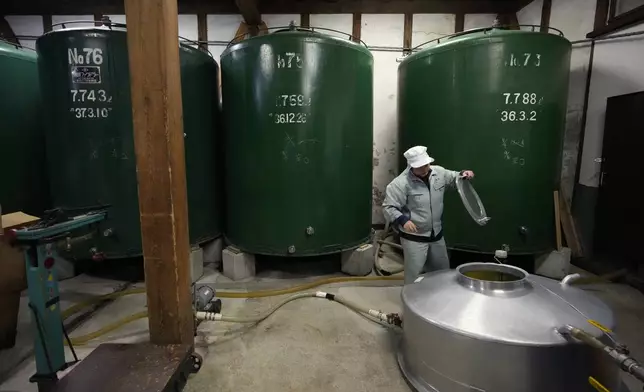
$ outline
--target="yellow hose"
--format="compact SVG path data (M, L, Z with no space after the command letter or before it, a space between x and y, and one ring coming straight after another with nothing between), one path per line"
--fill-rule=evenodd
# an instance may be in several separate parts
M98 330L88 334L77 337L71 338L72 345L83 345L87 343L87 342L121 327L122 326L128 323L147 317L148 315L147 310L142 312L138 312L124 318L114 323L108 325Z
M250 292L225 292L217 291L216 296L219 298L259 298L289 294L295 293L317 287L322 285L347 282L366 281L397 281L405 279L401 276L371 276L367 277L339 277L325 278L284 289L267 290ZM136 288L112 293L96 297L74 305L62 312L63 319L66 319L83 309L109 299L113 299L128 295L146 293L145 288ZM110 332L130 322L147 317L147 311L143 311L128 316L123 319L108 325L94 332L71 339L73 345L82 345L100 336Z

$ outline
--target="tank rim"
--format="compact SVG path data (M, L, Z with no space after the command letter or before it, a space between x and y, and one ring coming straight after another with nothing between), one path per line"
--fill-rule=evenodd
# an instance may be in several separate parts
M35 62L37 61L37 54L35 50L21 45L19 44L15 44L3 39L0 39L0 56L13 58L16 59Z
M494 38L520 35L534 37L552 37L549 38L571 46L572 45L568 39L562 36L546 32L519 30L511 30L494 28L490 28L491 34L482 35L483 29L476 29L469 34L454 35L450 40L449 35L443 38L448 39L444 42L438 43L434 46L423 48L403 58L400 62L399 67L417 60L423 59L431 55L434 55L448 51L460 49L459 44L462 45L472 46L486 44L490 38Z
M347 40L323 33L297 30L295 31L284 31L279 33L279 36L286 37L297 37L302 38L302 41L323 44L327 44L345 47L351 49L367 54L373 59L373 55L368 48L352 41ZM261 44L263 40L270 40L273 36L273 34L268 34L249 38L229 46L222 52L220 59L235 51L243 49L252 45Z
M45 37L61 33L76 32L116 33L127 34L127 29L126 24L116 23L112 22L112 26L117 27L116 29L110 27L100 26L67 27L49 31L45 33L36 39L36 43ZM185 49L188 51L195 51L206 56L217 63L213 55L209 50L205 50L191 46L192 45L197 45L200 43L178 35L178 43L180 49ZM95 22L80 20L78 21L59 23L55 25L62 25L70 23L83 23L87 24Z
M525 288L529 277L529 273L521 268L515 266L504 264L477 262L473 262L460 265L456 268L457 276L457 282L462 286L468 289L479 292L502 291L506 292ZM467 275L468 272L496 272L501 273L515 277L516 279L509 281L492 280L484 279Z

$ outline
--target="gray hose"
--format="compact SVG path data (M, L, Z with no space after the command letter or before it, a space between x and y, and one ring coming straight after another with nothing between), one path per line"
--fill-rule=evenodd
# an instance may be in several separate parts
M400 245L386 240L390 230L390 224L388 220L386 220L385 227L380 240L379 238L376 242L375 261L374 265L374 269L377 275L393 275L404 271L404 260L400 258L398 254L394 252L383 252L381 249L381 245L385 245L390 246L394 248L402 250L402 246ZM401 266L393 270L385 270L381 265L379 258L385 254L389 256L389 257L401 262Z
M256 323L262 321L271 315L280 308L290 302L298 299L315 297L315 293L300 293L285 299L261 315L248 317L224 316L220 313L208 312L196 312L196 316L198 320L211 321L222 321L240 323Z
M225 316L219 313L209 312L196 312L196 319L202 321L221 321L239 323L257 323L263 321L284 305L292 301L303 298L324 298L336 302L345 306L352 310L364 315L372 321L381 322L385 322L392 325L401 326L402 322L400 316L396 313L384 313L380 311L363 307L345 298L329 293L319 291L314 293L302 293L294 295L282 301L263 314L257 316L245 317Z
M396 243L391 242L383 240L378 240L378 243L381 244L387 245L395 248L398 249L402 250L403 249L401 245Z

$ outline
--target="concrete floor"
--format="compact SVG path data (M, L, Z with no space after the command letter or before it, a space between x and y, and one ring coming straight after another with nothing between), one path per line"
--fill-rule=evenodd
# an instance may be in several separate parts
M400 375L395 356L398 337L395 331L374 323L336 303L317 298L306 298L289 303L254 328L237 324L205 322L199 326L195 349L204 356L204 364L199 373L191 376L185 388L186 392L227 391L243 392L250 391L384 391L411 391ZM628 345L635 357L644 360L644 295L630 286L615 284L589 287L613 308L617 318L619 339ZM18 342L15 349L0 351L0 392L34 391L38 389L27 380L35 372L35 364L31 356L31 340L26 299L22 297ZM387 284L356 285L337 284L318 289L339 294L358 303L388 312L400 312L400 287ZM240 288L251 291L287 287L317 278L313 276L304 277L301 273L261 271L256 278L241 283L231 282L210 268L200 282L215 283L218 289ZM132 295L120 298L97 312L70 334L75 337L94 331L125 316L145 309L145 295ZM82 275L61 283L63 307L98 294L110 292L122 286L125 282L101 279ZM77 348L78 357L83 358L103 342L140 342L148 340L147 318L131 323ZM283 298L269 297L258 299L223 299L223 313L230 315L251 315L261 313ZM624 378L631 391L641 390L641 384L629 377Z

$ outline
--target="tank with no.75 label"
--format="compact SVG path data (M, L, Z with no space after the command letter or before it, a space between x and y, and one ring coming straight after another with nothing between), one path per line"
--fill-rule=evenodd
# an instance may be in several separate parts
M554 248L555 234L553 192L559 185L562 142L566 112L571 44L557 29L539 33L539 26L504 28L498 26L472 30L436 40L433 44L406 57L399 66L399 134L401 151L415 145L426 145L436 164L455 170L471 169L477 174L472 183L482 200L490 220L482 227L471 219L459 198L446 196L443 219L446 242L451 249L488 253L504 248L511 254L534 254Z
M314 255L337 252L359 246L368 239L371 233L372 133L372 91L373 57L366 47L350 40L321 33L315 29L290 26L266 35L250 38L228 47L221 57L223 105L226 136L226 153L227 206L226 235L232 244L248 252L272 255Z

